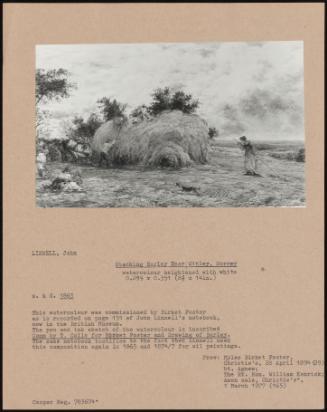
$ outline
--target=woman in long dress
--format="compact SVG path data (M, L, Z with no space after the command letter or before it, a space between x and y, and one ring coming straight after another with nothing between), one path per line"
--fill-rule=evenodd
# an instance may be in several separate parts
M247 175L258 176L257 169L257 161L253 145L252 144L246 137L247 136L241 136L239 139L239 145L244 151L244 165L245 173L243 174Z

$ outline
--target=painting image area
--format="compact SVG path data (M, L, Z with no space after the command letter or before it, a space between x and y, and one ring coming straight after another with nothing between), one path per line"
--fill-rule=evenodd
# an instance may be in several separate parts
M305 207L305 154L303 68L303 41L276 41L270 42L239 42L45 45L36 46L35 96L36 108L36 203L38 207L73 208L234 207Z

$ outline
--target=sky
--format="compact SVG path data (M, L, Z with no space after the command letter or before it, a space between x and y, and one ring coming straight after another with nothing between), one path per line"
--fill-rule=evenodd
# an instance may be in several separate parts
M168 86L175 90L183 90L201 101L197 113L207 121L209 126L216 127L221 137L234 138L244 134L255 140L282 139L304 139L304 125L303 112L304 108L303 75L303 41L284 41L280 42L168 43L46 45L36 45L36 68L47 70L57 68L64 68L70 72L70 78L77 86L69 98L43 105L51 114L51 133L61 133L61 125L75 115L81 115L86 118L91 112L97 110L96 100L103 97L114 98L126 105L129 112L138 105L150 103L153 89Z

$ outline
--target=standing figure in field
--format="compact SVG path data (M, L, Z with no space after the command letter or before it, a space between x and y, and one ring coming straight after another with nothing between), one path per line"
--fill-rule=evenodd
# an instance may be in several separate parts
M255 152L254 148L252 144L246 137L247 136L241 136L238 141L238 144L240 148L244 151L244 163L245 175L260 176L257 172L257 161Z

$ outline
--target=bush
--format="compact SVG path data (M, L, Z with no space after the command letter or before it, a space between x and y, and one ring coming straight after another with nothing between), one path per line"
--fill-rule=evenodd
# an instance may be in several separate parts
M100 127L102 123L103 123L95 113L91 113L85 122L82 117L76 115L72 121L72 125L67 132L67 136L71 139L79 142L88 144L92 140L96 130Z
M102 113L104 121L109 121L113 119L115 117L123 117L125 116L125 112L127 105L119 102L116 99L110 100L110 98L104 97L100 99L97 102Z
M303 148L299 149L299 150L296 157L296 161L299 162L305 162L305 148Z
M135 124L148 119L150 118L150 113L149 115L148 109L146 105L141 105L137 107L130 113L130 116L129 116L133 124Z
M208 134L210 139L212 139L214 137L219 135L219 134L216 128L214 127L209 127L209 131Z
M50 144L48 148L48 156L49 161L60 161L62 160L62 156L60 151L57 146L57 145L54 144Z
M178 110L184 113L189 114L195 113L195 112L199 105L199 101L194 99L193 96L182 91L177 91L173 94L169 87L156 89L152 94L153 99L151 103L148 107L148 111L150 115L157 115L167 110Z

